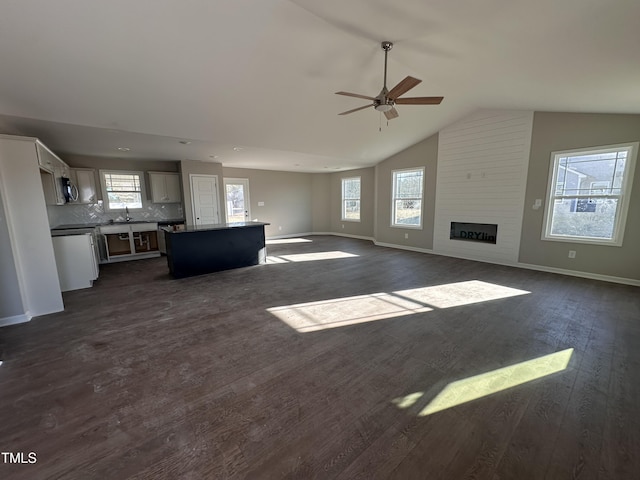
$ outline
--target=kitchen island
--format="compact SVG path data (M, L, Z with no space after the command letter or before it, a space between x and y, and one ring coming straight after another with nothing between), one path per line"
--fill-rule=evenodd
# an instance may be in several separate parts
M266 263L266 254L264 226L270 224L259 222L238 222L209 225L187 225L183 230L175 231L170 228L164 230L167 258L170 274L175 278L180 278Z

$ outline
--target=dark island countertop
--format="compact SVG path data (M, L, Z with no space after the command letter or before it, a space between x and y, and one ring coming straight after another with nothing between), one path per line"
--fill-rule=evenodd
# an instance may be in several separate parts
M232 229L256 227L270 225L269 223L259 222L255 222L243 222L223 223L217 224L195 225L185 225L184 229L175 231L168 228L165 229L166 232L173 234L182 234L192 232L196 232L218 230L227 230Z

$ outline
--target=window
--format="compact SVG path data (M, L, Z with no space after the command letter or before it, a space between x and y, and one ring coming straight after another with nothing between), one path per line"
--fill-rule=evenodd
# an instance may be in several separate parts
M100 170L100 176L102 185L105 210L122 210L126 207L130 209L142 209L142 182L143 172L113 171Z
M422 224L422 205L424 168L417 169L397 170L393 171L392 200L392 226L415 228L421 228Z
M622 245L623 235L638 147L637 143L587 149L558 152L552 152L549 184L556 187L550 188L545 210L545 218L542 239L611 245Z
M342 178L342 220L349 221L360 221L360 206L361 184L361 177L354 177L352 178Z

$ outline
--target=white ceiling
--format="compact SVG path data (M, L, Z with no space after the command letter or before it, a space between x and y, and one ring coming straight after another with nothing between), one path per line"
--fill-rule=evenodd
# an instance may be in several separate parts
M370 166L431 135L477 108L522 109L583 112L640 113L640 2L636 0L322 0L2 0L0 20L0 130L38 136L56 152L128 158L217 161L227 166L302 171L325 171ZM441 106L398 106L400 117L389 122L372 108L341 117L336 114L368 103L363 100L333 94L341 90L376 96L382 87L383 57L380 41L395 42L389 57L388 88L409 74L424 81L405 96L445 96Z

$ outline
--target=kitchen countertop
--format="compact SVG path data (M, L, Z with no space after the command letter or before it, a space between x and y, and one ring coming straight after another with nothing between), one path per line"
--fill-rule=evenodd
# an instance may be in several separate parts
M138 221L136 220L132 220L128 222L114 222L112 223L108 222L94 223L72 224L65 224L59 225L50 229L52 231L66 230L83 229L88 229L97 227L102 226L120 224L150 223L158 223L158 225L166 225L179 224L184 223L184 219L171 219L167 220L144 220Z

